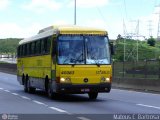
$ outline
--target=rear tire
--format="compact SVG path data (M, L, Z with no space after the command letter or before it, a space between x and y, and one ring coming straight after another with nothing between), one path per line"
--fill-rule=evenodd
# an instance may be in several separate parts
M93 93L88 93L89 99L94 100L97 98L98 94L97 92L91 92Z
M26 78L24 81L24 92L28 92L28 84Z
M28 75L25 80L24 89L25 92L31 93L35 93L36 89L36 88L30 86L30 80L28 79Z

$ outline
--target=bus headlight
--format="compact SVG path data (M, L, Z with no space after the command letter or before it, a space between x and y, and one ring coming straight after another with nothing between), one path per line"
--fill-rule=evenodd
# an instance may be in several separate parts
M60 82L65 82L65 78L60 78Z
M102 77L101 80L101 82L106 82L110 83L110 81L111 83L110 78Z
M60 78L60 82L63 83L70 83L71 81L71 79L69 78Z

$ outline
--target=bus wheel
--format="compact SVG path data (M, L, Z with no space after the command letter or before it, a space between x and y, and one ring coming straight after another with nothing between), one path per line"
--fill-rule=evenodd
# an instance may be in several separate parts
M28 77L26 77L25 83L24 87L25 85L24 90L25 88L25 92L34 93L35 93L36 88L30 86L30 79L29 81Z
M26 79L24 81L24 92L28 92L28 83Z
M47 93L49 98L51 99L55 98L53 97L55 96L53 91L52 90L51 85L48 81L48 86Z
M97 92L90 92L92 93L88 93L89 99L95 100L97 98L98 94Z

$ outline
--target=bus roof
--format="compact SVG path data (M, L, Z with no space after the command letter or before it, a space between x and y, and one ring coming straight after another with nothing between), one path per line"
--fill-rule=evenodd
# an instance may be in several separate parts
M84 34L88 35L86 34L91 35L104 35L108 34L106 30L102 29L92 28L86 27L82 27L73 25L71 26L50 26L46 28L40 30L37 35L33 36L29 38L26 38L20 41L19 44L19 45L24 44L29 42L34 41L38 39L50 36L54 34Z

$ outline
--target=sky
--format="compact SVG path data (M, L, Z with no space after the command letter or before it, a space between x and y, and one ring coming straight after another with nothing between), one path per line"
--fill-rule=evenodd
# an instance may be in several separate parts
M100 28L104 29L108 32L110 39L116 39L119 33L123 36L130 33L134 34L138 34L147 38L151 35L157 37L158 26L160 7L156 7L160 4L160 0L77 0L77 26L86 26ZM32 36L38 33L40 29L53 25L74 25L74 0L0 0L0 38L24 38Z

